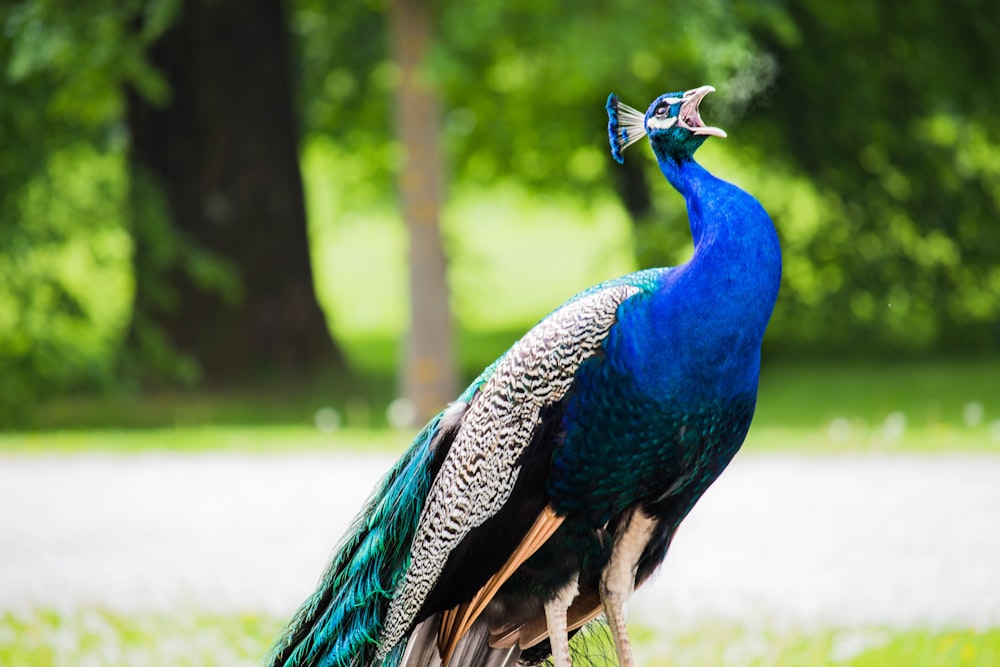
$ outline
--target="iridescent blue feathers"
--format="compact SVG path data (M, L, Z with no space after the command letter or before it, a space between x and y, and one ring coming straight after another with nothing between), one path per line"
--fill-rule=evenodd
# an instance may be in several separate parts
M608 127L609 138L614 159L619 163L623 163L623 151L629 146L638 141L647 134L644 124L645 114L621 102L615 94L611 93L608 98L606 106L609 118Z

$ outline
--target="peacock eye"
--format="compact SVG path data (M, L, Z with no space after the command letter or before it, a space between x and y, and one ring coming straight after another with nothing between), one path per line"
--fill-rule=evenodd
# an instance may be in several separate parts
M666 116L669 108L664 102L656 107L655 112L654 111L656 117L662 118Z

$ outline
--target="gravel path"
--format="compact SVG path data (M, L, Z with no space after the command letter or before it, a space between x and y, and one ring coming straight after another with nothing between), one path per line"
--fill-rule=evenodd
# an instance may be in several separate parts
M709 619L815 626L1000 626L1000 457L807 457L743 454L708 492L681 529L661 574L634 598L632 618L647 624L693 625ZM312 589L329 553L371 487L391 462L389 457L300 454L290 456L153 454L127 457L97 456L0 458L0 611L42 606L63 609L94 605L122 611L193 607L214 611L257 611L286 617Z

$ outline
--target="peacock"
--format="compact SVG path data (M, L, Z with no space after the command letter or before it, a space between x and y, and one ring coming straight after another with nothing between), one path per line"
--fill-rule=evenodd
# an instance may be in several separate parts
M707 172L692 156L709 136L726 137L724 130L703 124L698 107L712 86L657 96L644 114L609 95L607 106L612 156L621 164L625 148L647 135L663 176L685 199L695 248L689 261L676 267L646 269L586 289L549 314L490 366L453 402L429 422L379 484L339 544L315 592L302 604L265 659L269 667L536 664L550 658L555 667L571 666L569 637L603 613L621 666L634 665L623 609L630 596L660 565L680 523L741 447L755 410L763 336L777 297L781 272L780 246L769 216L753 196Z

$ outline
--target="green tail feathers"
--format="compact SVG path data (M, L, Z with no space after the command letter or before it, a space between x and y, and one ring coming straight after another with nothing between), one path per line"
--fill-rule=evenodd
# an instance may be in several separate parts
M336 550L316 592L301 605L262 663L266 667L361 667L373 664L386 611L393 591L409 564L409 547L439 460L437 446L441 438L443 412L430 422L419 434L409 449L380 482ZM382 663L389 666L398 663L403 648L399 647Z

